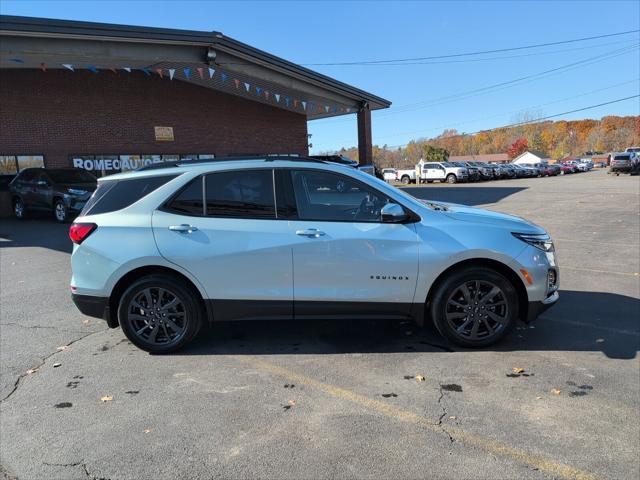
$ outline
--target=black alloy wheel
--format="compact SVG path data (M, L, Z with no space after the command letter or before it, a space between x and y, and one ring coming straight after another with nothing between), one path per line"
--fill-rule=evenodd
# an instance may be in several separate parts
M485 267L474 267L456 272L446 279L439 287L432 302L430 311L435 324L440 333L454 343L467 347L479 347L491 345L501 339L514 325L518 316L518 298L515 289L508 279L499 273Z
M182 281L164 275L144 277L131 285L121 297L118 312L119 322L127 338L138 347L152 353L166 353L174 351L184 346L196 336L202 322L202 309L196 292Z

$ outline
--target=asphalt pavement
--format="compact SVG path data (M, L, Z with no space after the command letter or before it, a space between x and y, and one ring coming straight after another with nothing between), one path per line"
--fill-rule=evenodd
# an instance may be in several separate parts
M531 325L520 325L499 346L475 351L451 347L434 330L391 321L239 322L211 327L191 346L175 355L153 356L132 347L119 329L111 330L99 320L82 316L71 303L68 228L41 217L21 222L0 218L0 477L25 479L404 478L496 479L501 478L631 479L640 477L640 177L612 176L600 171L565 176L455 185L430 185L407 188L418 197L474 205L522 216L548 229L555 241L560 264L561 302Z

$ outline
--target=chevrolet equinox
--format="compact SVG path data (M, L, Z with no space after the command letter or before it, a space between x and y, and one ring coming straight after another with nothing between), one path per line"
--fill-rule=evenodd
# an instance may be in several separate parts
M96 190L69 231L73 242L71 291L74 302L83 314L105 319L110 327L120 326L130 341L140 348L155 353L172 352L192 341L204 323L248 319L347 319L364 318L412 319L420 325L431 320L446 339L464 347L485 347L504 337L519 319L527 323L558 300L558 272L553 243L545 230L520 218L466 206L420 200L366 173L325 160L297 157L268 157L260 159L218 159L214 161L189 161L158 165L101 178Z

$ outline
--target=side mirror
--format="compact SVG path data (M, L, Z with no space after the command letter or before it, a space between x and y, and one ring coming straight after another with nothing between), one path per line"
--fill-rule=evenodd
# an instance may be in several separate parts
M408 216L403 208L399 204L388 203L382 208L381 213L381 218L382 222L387 223L400 223L406 220Z

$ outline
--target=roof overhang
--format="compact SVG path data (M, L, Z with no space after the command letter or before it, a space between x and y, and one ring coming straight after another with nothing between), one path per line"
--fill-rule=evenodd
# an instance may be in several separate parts
M264 103L305 115L309 120L354 113L366 103L372 110L390 107L389 101L255 48L216 32L192 31L10 16L0 16L0 68L65 69L67 65L75 69L91 69L98 72L111 70L118 71L126 68L142 70L151 75L162 74L169 82L170 70L174 81L185 81Z

